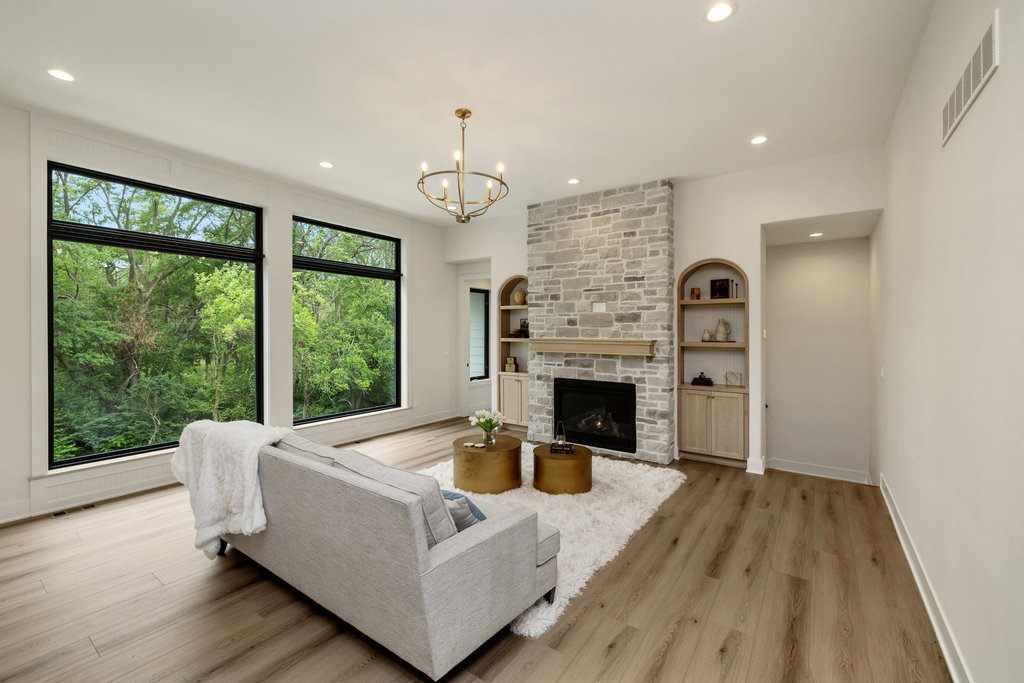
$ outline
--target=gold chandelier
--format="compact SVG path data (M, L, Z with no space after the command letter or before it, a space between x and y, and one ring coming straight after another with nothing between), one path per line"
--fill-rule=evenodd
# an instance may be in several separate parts
M472 217L479 216L486 212L490 206L507 195L509 190L507 183L503 180L503 164L497 164L497 176L477 171L466 171L465 142L466 121L471 115L471 110L459 107L454 114L461 120L462 138L461 150L454 153L455 163L455 170L444 170L427 173L427 165L424 161L421 167L421 176L417 185L419 191L433 204L455 217L458 223L468 223ZM468 197L467 186L467 176L471 176L471 185L469 189L483 195L482 181L486 179L486 198L472 200ZM435 192L428 190L428 179L435 178L441 180L440 190L437 187L436 180L430 183ZM449 183L454 183L454 190L449 192ZM478 183L479 187L471 187Z

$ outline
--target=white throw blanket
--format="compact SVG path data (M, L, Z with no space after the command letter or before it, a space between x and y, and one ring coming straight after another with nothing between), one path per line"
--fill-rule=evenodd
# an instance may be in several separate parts
M172 474L189 489L197 534L194 545L212 559L219 549L219 536L228 533L254 534L267 528L258 476L258 452L263 446L277 441L292 431L287 428L266 426L249 421L219 422L204 420L188 424L181 434L179 447L171 459Z

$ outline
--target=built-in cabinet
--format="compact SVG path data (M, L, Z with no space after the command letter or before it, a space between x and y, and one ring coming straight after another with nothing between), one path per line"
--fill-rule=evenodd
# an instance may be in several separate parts
M499 335L498 410L505 416L507 424L528 425L529 385L528 363L529 357L527 279L523 276L513 276L504 282L498 291L499 303ZM515 359L517 369L513 371L506 368L510 357ZM524 330L523 321L527 323Z
M748 282L744 272L732 262L716 259L707 259L693 264L681 274L678 284L678 447L682 456L689 454L739 460L747 459L749 350L748 345ZM710 385L693 385L692 380L702 374L714 383ZM728 339L715 339L721 322L722 330L729 329Z
M514 375L510 373L501 373L499 377L499 409L505 417L505 423L524 425L528 424L529 384L528 378Z
M679 449L684 452L741 460L746 458L745 438L747 418L747 395L739 391L702 391L682 388L679 392Z

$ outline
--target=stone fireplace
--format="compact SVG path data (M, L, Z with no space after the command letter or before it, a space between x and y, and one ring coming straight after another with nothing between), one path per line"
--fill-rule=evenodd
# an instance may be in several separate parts
M673 187L667 179L530 205L527 226L530 339L545 340L545 345L532 343L528 366L530 375L529 438L533 441L550 441L554 432L554 380L558 378L635 385L635 453L598 446L592 450L666 464L675 457L675 356L673 352L674 260ZM600 340L644 340L645 344L622 344L620 349L590 348Z

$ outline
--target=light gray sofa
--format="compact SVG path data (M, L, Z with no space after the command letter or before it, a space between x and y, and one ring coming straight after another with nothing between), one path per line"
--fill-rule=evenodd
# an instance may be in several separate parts
M252 536L226 535L223 540L436 681L543 596L550 600L554 593L559 530L538 520L535 512L522 507L479 506L487 518L457 533L434 478L389 467L357 452L326 447L293 434L259 452L259 474L268 529Z

